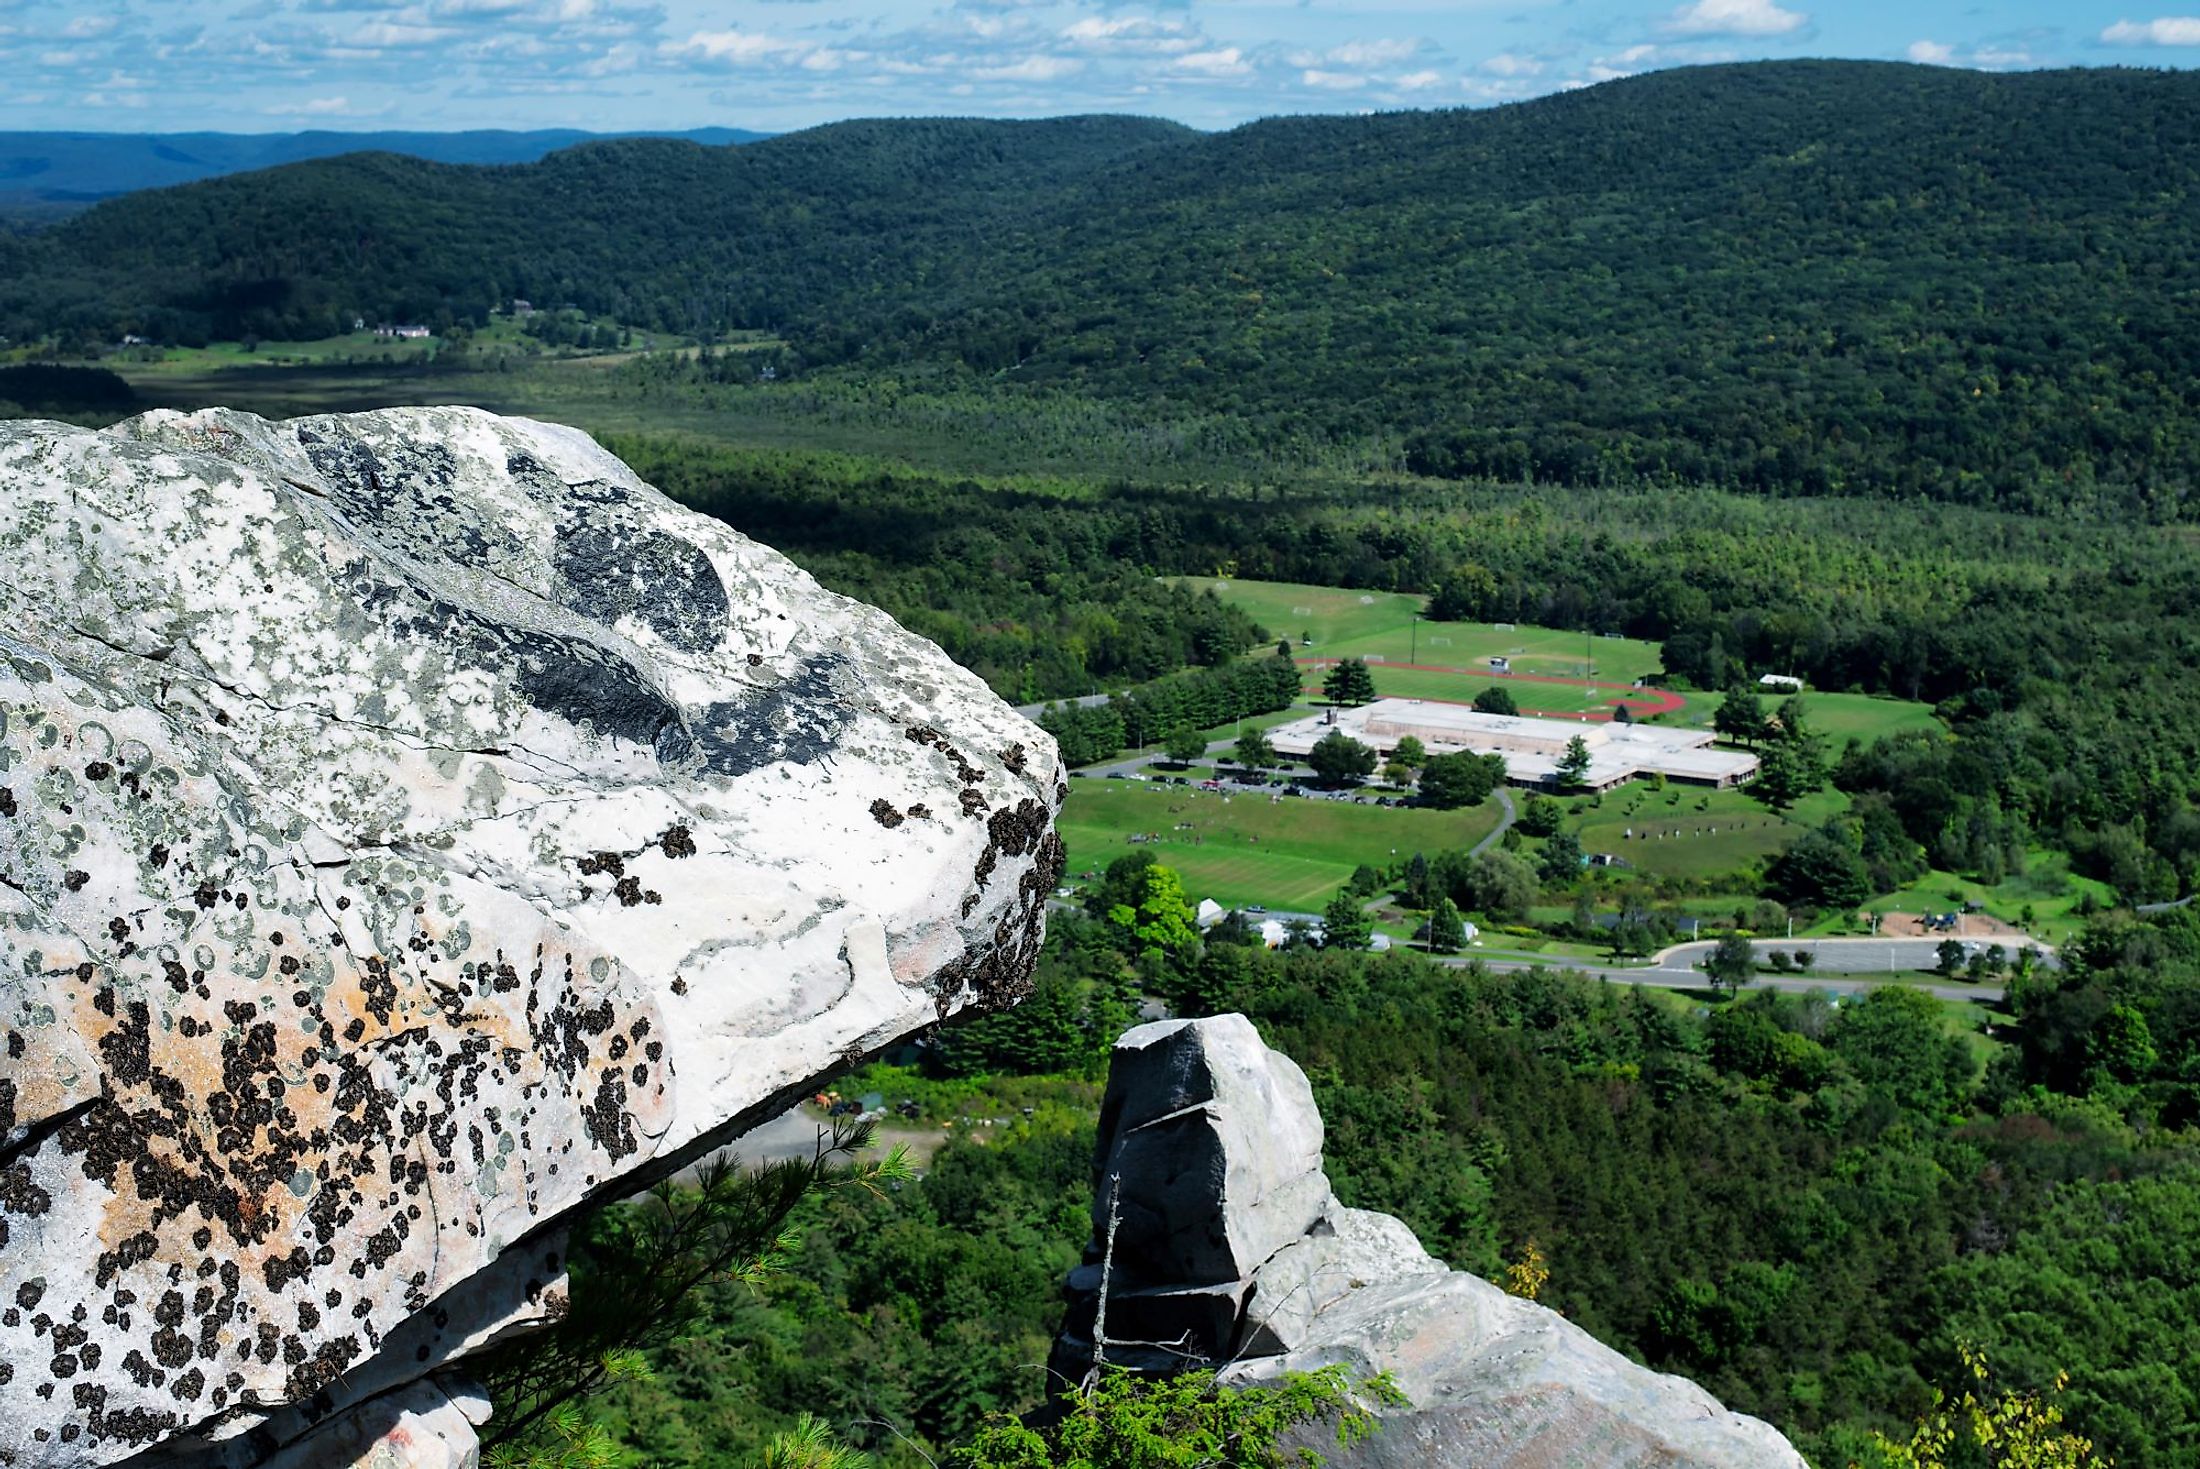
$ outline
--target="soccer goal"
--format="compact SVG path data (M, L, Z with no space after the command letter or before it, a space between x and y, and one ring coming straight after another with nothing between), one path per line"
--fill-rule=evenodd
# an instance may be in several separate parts
M1296 606L1292 610L1294 616L1299 616L1303 617L1312 615L1313 609L1309 606Z

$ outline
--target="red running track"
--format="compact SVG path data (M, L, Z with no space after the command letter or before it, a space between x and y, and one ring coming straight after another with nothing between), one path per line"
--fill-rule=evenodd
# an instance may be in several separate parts
M1608 681L1575 679L1554 675L1539 675L1440 665L1385 662L1370 667L1470 676L1494 680L1592 687L1616 692L1613 705L1624 704L1640 719L1678 711L1687 706L1684 698L1670 691ZM1599 723L1614 718L1606 711L1549 710L1521 706L1523 715L1581 719ZM1293 662L1304 667L1329 667L1343 660L1333 658L1297 657ZM1427 699L1428 702L1470 705L1472 700ZM1309 686L1309 691L1318 691L1318 685Z

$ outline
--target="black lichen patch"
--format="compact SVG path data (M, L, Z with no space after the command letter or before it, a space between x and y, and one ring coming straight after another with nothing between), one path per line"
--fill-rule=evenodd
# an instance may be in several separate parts
M1018 881L1016 896L1009 913L995 928L991 943L974 947L934 977L932 990L939 1014L944 1018L967 990L972 1003L989 1010L1009 1007L1028 995L1043 936L1045 904L1066 867L1066 848L1052 825L1052 812L1038 800L1027 799L993 813L987 824L988 841L973 869L974 886L962 902L961 915L967 919L977 908L1003 857L1031 859Z
M904 815L889 802L881 798L873 801L870 806L870 813L880 826L889 829L897 828L904 822Z
M714 703L702 715L692 730L667 731L658 743L659 758L670 766L698 758L703 768L714 774L735 778L776 763L813 764L830 756L853 717L852 707L837 685L844 660L831 653L807 659L794 675L743 700Z
M661 834L658 844L667 859L678 860L695 856L698 850L691 829L684 823L676 823Z
M440 648L460 664L511 679L532 706L576 724L585 724L605 736L625 739L645 747L659 747L667 731L679 729L679 707L623 657L584 639L521 627L484 616L435 594L378 576L363 559L345 568L349 592L363 611L383 622L393 642Z
M655 890L643 888L638 879L632 876L625 876L614 886L614 894L622 906L630 907L645 904L656 905L662 902L661 894Z
M517 539L501 527L468 514L452 492L457 480L457 461L449 449L437 443L387 444L379 451L336 425L324 424L317 428L299 428L296 438L329 487L331 501L353 524L373 527L420 558L477 567L494 559L516 559L524 553Z
M707 555L695 545L657 530L636 530L606 519L594 518L569 524L557 540L556 565L565 586L565 605L607 626L629 616L640 620L668 644L685 652L700 653L716 647L724 636L731 608L723 584Z

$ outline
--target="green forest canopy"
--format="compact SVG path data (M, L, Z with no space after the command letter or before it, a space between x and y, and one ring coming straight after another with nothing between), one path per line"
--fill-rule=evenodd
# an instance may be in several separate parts
M323 337L357 315L475 321L513 295L685 333L766 328L786 337L782 376L854 367L1081 391L1239 416L1276 442L1379 442L1424 474L1584 484L1636 480L1989 503L2047 513L2189 518L2200 439L2193 410L2200 341L2200 75L2125 69L1999 75L1876 63L1786 62L1669 71L1496 110L1273 119L1215 135L1129 118L848 122L729 150L650 140L593 144L509 169L449 167L377 154L319 162L122 199L0 253L0 333L98 343L126 330L170 340Z

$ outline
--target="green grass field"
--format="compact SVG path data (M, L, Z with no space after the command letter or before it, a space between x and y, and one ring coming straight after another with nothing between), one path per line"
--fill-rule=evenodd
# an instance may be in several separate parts
M1134 782L1075 780L1057 827L1068 845L1071 874L1098 871L1119 856L1144 849L1183 875L1190 899L1212 898L1229 906L1256 903L1279 909L1317 912L1361 863L1385 867L1399 856L1470 846L1496 827L1500 810L1494 801L1460 812L1434 812L1289 798L1274 801L1258 796L1223 797L1217 794ZM1136 833L1155 834L1160 840L1136 846L1126 839Z
M637 350L595 352L551 345L526 333L518 320L499 314L485 326L452 335L410 340L379 340L371 329L316 340L259 342L250 348L237 341L214 342L198 348L167 346L133 350L105 364L134 381L291 368L339 367L400 370L437 362L447 367L465 360L476 366L492 366L500 358L540 359L605 364L631 360ZM646 339L661 349L679 349L686 340L663 333L628 329L637 349ZM589 324L619 328L610 318L598 318ZM735 349L744 351L758 344L743 341Z
M1389 662L1456 667L1486 667L1490 656L1509 657L1515 672L1580 678L1593 669L1597 678L1624 683L1655 675L1662 665L1657 644L1631 639L1584 636L1580 633L1528 626L1502 627L1479 623L1414 622L1426 599L1414 594L1363 592L1330 587L1217 578L1180 578L1186 585L1209 590L1245 610L1277 637L1288 637L1302 653L1322 657L1379 657ZM1298 647L1303 635L1314 639L1311 647Z
M1594 689L1582 684L1548 683L1401 667L1375 662L1369 665L1377 693L1381 696L1471 702L1481 690L1495 686L1504 686L1522 710L1560 715L1591 711L1609 711L1618 694L1610 689ZM1304 670L1309 691L1318 691L1327 668L1311 666Z
M1591 806L1586 799L1573 802L1567 825L1576 832L1586 853L1608 852L1623 857L1638 871L1655 876L1701 878L1739 871L1784 849L1806 830L1822 824L1847 806L1847 797L1829 789L1806 798L1788 813L1774 813L1744 791L1712 791L1672 785L1660 793L1638 782L1603 797L1601 806ZM1642 835L1663 831L1664 837Z
M1827 755L1835 758L1852 737L1867 745L1882 737L1912 730L1944 732L1945 728L1927 704L1869 695L1808 690L1803 695L1808 727L1825 739ZM1709 728L1721 700L1718 694L1698 693L1687 694L1687 708L1666 717L1665 722ZM1768 712L1782 702L1778 696L1764 695L1762 701Z

